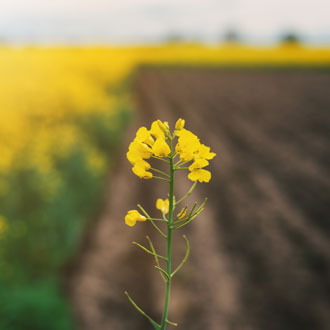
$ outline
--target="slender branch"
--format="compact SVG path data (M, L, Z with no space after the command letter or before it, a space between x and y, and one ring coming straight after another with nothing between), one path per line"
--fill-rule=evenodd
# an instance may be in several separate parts
M181 224L176 226L172 226L172 229L175 230L179 229L185 226L193 221L193 220L199 215L195 213L194 215L185 222Z
M179 225L173 226L172 225L172 229L175 230L181 228L186 225L193 221L204 209L205 205L207 201L207 199L206 197L204 201L201 205L194 213L195 214L192 214L194 207L195 209L196 203L194 205L190 212L188 217L184 219L188 219L183 223ZM176 224L183 222L181 221L177 221L173 223Z
M149 242L150 247L153 253L154 253L155 261L157 266L160 267L160 264L158 258L159 255L156 252L152 242L150 238L148 237L150 236L146 236L146 237ZM161 273L160 273L164 282L166 283L167 280L165 276ZM167 261L167 259L168 258L162 257L163 258Z
M166 322L167 323L174 326L178 326L178 323L172 322L167 319Z
M149 219L152 224L156 230L160 233L160 235L166 239L167 239L167 235L152 221L154 220Z
M195 187L197 183L197 181L195 181L189 190L180 200L175 203L175 205L177 205L187 198L188 197L189 197Z
M209 198L205 198L203 202L199 208L197 209L195 213L199 214L200 213L201 213L204 208L206 203L208 199Z
M163 256L159 255L155 252L149 250L142 245L134 241L131 243L139 247L146 252L154 256L158 261L158 258L165 260L167 260L167 258Z
M156 230L160 233L162 237L167 238L167 235L164 233L163 233L161 229L157 226L149 215L140 204L137 204L137 205L147 218L152 224Z
M138 311L144 316L148 319L155 328L155 329L159 330L160 329L160 325L157 323L147 314L141 309L129 295L127 291L125 291L125 294L128 298L131 303L137 310Z
M174 168L175 168L180 165L183 164L182 160L179 160L178 162L174 164Z
M154 221L158 221L165 222L167 223L168 221L165 217L163 218L148 218Z
M158 266L156 266L154 267L160 271L160 272L166 276L168 282L169 280L170 282L170 276L165 270Z
M151 167L150 170L152 170L169 178L171 176L166 173L162 171Z
M155 156L151 156L151 158L153 158L163 161L167 163L169 163L169 161L170 160L159 157Z
M140 204L137 204L138 207L147 218L150 219L151 217L150 216Z
M185 239L186 247L186 252L185 256L177 268L172 272L171 277L172 277L180 270L187 260L189 256L190 251L190 247L189 242L186 236L187 235L183 235L184 241Z
M190 212L189 211L188 220L190 218L193 212L197 205L197 203L195 202Z
M153 175L153 178L162 180L168 182L170 182L170 180L168 180L168 179L156 176Z
M175 167L175 170L185 170L189 169L189 167Z
M175 167L183 165L190 162L192 160L186 161L182 161L181 159L173 166Z

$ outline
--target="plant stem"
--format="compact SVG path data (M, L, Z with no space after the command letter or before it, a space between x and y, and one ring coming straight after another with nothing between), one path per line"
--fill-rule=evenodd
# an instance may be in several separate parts
M167 262L166 273L169 275L166 284L166 291L164 309L161 324L160 330L165 330L167 322L169 306L170 297L171 283L171 274L172 270L171 268L172 246L172 230L173 232L172 225L173 220L174 202L174 164L172 150L172 140L170 139L171 154L170 159L170 181L169 204L169 210L167 238Z

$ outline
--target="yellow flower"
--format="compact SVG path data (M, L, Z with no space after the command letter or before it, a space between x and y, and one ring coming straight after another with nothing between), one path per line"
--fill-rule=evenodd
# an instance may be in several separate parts
M145 179L151 179L152 177L152 173L147 171L151 167L149 163L143 160L138 160L134 165L132 169L133 173L137 175L139 177Z
M178 130L179 130L183 129L185 124L185 120L180 118L179 118L176 123L175 125L175 129Z
M216 153L210 152L210 147L205 146L204 144L200 144L200 145L196 154L196 158L201 158L209 160L213 159L216 155Z
M159 126L158 122L156 121L154 121L151 126L150 133L157 139L161 138L164 139L165 139L165 135L164 133Z
M186 216L187 212L186 213L186 208L183 208L177 215L177 219L182 219Z
M202 169L197 169L199 170L195 170L189 173L188 178L192 181L196 181L198 180L200 182L209 182L211 178L211 174L209 171Z
M125 217L125 221L126 225L131 226L131 227L135 225L137 221L142 221L140 222L146 221L146 217L145 217L142 215L136 210L130 210Z
M178 140L178 142L175 148L176 152L180 155L180 159L185 162L187 162L194 159L195 155L198 150L200 146L200 143L198 137L191 132L183 128L177 132Z
M198 159L200 158L196 159L195 160L189 167L190 172L191 171L198 170L204 167L209 165L209 162L205 159Z
M167 214L169 210L169 201L168 199L164 200L160 199L157 199L156 204L156 208L162 212L163 214Z
M158 157L167 157L170 153L170 149L168 145L164 139L158 137L152 147L153 154Z
M135 165L135 163L141 160L142 160L142 158L140 154L131 150L126 153L127 158L132 165Z
M154 141L154 140L151 136L150 130L149 132L146 127L142 127L140 128L139 128L136 134L136 138L143 143L146 143L150 145L150 146L153 145Z
M137 139L135 138L133 142L129 145L129 151L136 154L141 158L145 158L148 159L152 155L152 151L150 147L147 144L143 143Z

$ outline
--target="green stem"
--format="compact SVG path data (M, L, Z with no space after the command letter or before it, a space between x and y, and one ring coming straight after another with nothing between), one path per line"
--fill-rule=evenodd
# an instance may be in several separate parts
M171 283L171 277L172 267L171 263L172 251L172 230L173 232L172 225L173 220L174 202L174 164L172 150L172 140L170 139L171 154L170 159L170 181L169 204L169 209L167 239L167 254L166 273L168 274L168 278L166 284L166 291L164 309L161 323L160 330L164 330L166 329L168 314L170 297Z

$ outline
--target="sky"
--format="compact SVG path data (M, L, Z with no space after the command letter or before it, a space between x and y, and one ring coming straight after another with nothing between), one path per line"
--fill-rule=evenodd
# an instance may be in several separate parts
M293 31L298 34L308 43L321 44L330 44L330 0L151 0L12 0L0 0L0 41L12 43L65 43L90 44L111 43L115 44L156 42L165 39L170 36L178 35L188 39L199 39L208 42L218 42L227 30L235 30L246 42L266 44L274 42L284 33Z

